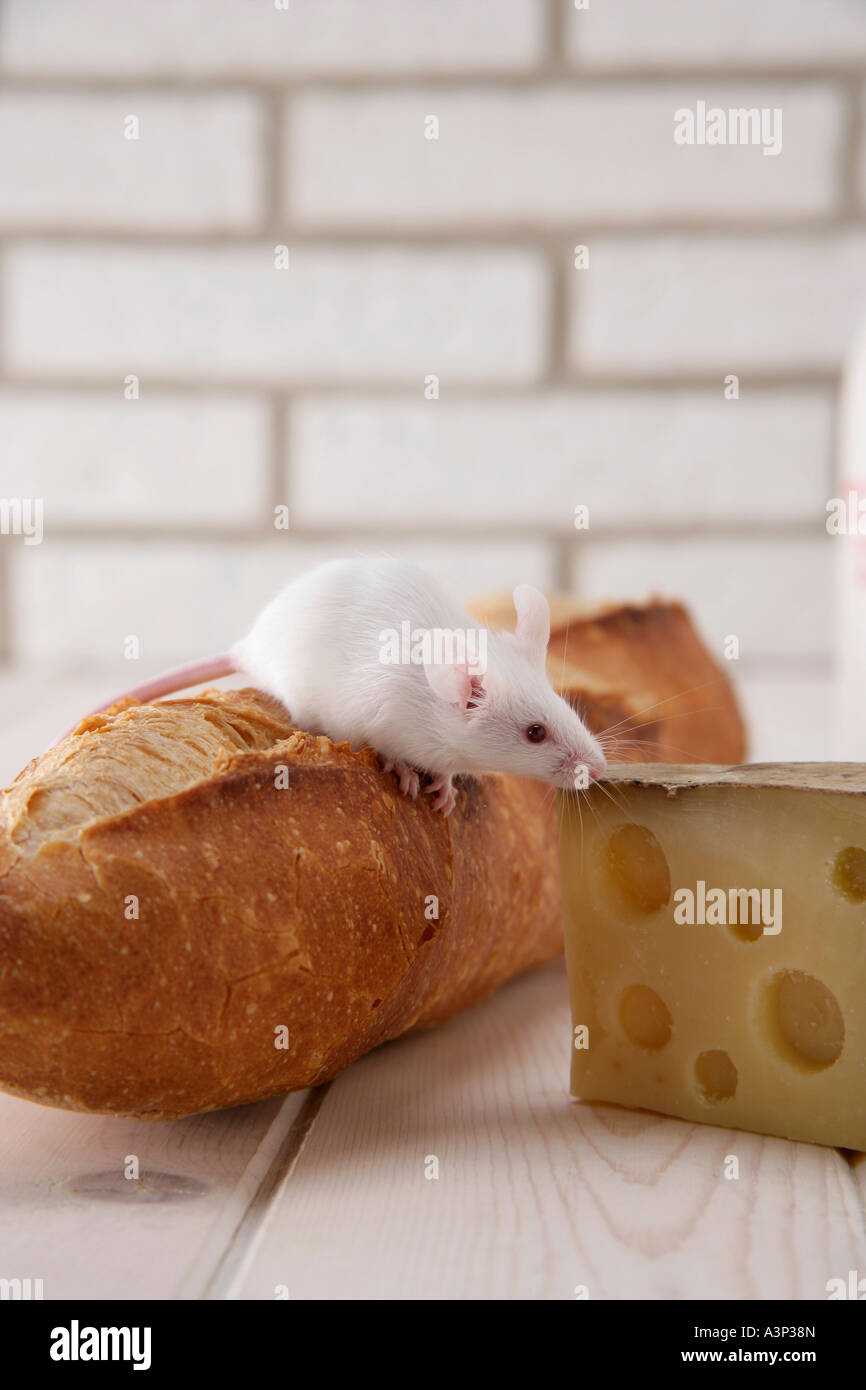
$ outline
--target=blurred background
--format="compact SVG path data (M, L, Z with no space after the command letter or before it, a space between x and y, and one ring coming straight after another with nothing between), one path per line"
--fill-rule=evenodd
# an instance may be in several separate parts
M13 507L0 540L0 772L5 780L88 707L166 666L230 646L280 584L315 561L365 548L384 549L427 565L462 599L525 581L595 600L681 597L719 662L736 636L739 655L728 663L752 730L752 757L825 757L833 752L834 548L826 529L827 505L851 469L839 456L838 405L843 366L866 305L866 5L860 0L496 0L2 0L0 10L0 490L3 498L43 501L42 541L15 531ZM675 143L675 112L699 106L781 112L781 145Z

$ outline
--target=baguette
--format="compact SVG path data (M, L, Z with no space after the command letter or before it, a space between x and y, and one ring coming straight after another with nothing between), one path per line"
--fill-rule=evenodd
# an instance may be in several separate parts
M358 753L293 728L284 713L258 691L221 691L93 716L16 780L4 797L0 852L0 1086L22 1097L65 1108L167 1120L324 1082L372 1047L411 1029L431 1026L489 994L505 980L561 951L557 842L548 815L538 814L547 787L507 775L461 782L456 811L448 819L401 796L369 748Z

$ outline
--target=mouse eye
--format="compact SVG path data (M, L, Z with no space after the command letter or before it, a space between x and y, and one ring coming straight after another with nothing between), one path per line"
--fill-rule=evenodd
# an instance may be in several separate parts
M543 742L547 737L547 729L542 723L533 723L526 728L525 733L526 739L532 743L539 744Z

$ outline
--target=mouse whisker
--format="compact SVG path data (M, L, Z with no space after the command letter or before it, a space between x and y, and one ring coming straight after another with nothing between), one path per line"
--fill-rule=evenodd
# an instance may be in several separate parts
M715 686L719 686L724 678L719 678L678 692L662 700L655 702L637 711L614 724L609 726L601 732L607 734L645 713L651 710L660 708L674 700L679 699L687 695ZM684 713L704 713L709 711L703 707L699 710L682 712ZM677 716L664 716L668 718Z
M669 713L656 718L652 718L634 723L630 722L638 717L630 715L629 720L624 720L619 724L604 731L604 736L614 733L623 725L629 724L633 729L650 728L661 728L674 720L716 712L723 708L722 706L703 706L698 709L694 709Z
M667 738L659 739L625 739L617 736L611 744L602 743L602 747L609 762L613 764L618 762L632 760L616 756L630 750L640 751L649 750L658 753L663 746L664 750L680 754L686 762L694 761L692 751L670 743ZM667 761L667 758L648 759L643 757L636 761Z
M579 824L580 854L580 870L582 875L584 862L584 839L585 841L580 792L565 792L560 801L561 810L560 827L561 832L563 824L568 828L569 824ZM577 817L573 814L577 809Z
M623 797L623 801L618 801L610 785L601 781L596 784L601 792L609 799L616 808L625 818L628 822L633 822L633 817L628 813L627 806L627 800L624 798L624 793L620 793Z

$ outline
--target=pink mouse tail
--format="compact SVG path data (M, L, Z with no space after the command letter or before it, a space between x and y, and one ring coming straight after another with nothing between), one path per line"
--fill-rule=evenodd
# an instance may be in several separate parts
M122 699L132 698L141 703L146 703L183 690L191 686L236 673L239 668L234 658L226 653L188 663L156 677L102 703L88 712L83 718L100 713ZM80 723L80 718L56 740L52 747L63 741Z

